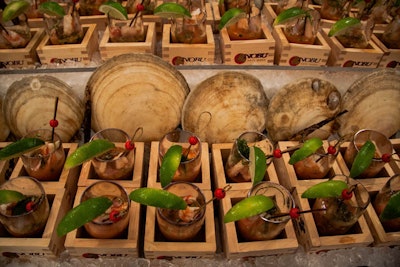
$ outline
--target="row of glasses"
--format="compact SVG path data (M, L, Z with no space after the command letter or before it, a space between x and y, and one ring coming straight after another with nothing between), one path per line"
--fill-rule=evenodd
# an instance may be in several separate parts
M198 148L190 149L194 154L190 160L182 162L176 177L165 189L184 198L191 196L190 202L195 208L189 211L198 210L192 214L179 214L175 211L158 208L157 213L157 221L160 225L160 230L168 240L189 240L196 236L204 222L205 205L206 201L200 189L193 183L199 175L201 164L201 145L198 141ZM282 230L290 219L289 212L295 205L290 193L282 186L269 182L264 181L256 185L249 191L248 196L262 194L272 198L275 204L275 209L263 214L240 220L237 223L238 230L246 240L267 240L275 238ZM314 214L315 221L321 234L331 235L345 233L357 221L369 203L369 195L365 188L356 180L346 177L346 182L352 186L356 184L355 197L346 202L339 199L315 199L313 209L325 208L325 212L318 212ZM99 238L110 238L120 235L127 226L130 201L124 189L116 183L111 181L101 181L90 186L86 189L81 198L81 202L93 197L105 195L113 201L113 206L102 215L89 223L85 224L85 228L89 235ZM245 132L234 143L226 165L226 174L232 173L229 169L240 169L239 173L242 179L238 179L238 174L232 175L232 182L248 181L248 160L239 150L238 140L244 139L248 145L257 145L268 155L272 155L273 145L266 135L256 132ZM38 218L47 218L49 210L48 203L44 191L40 184L35 178L21 177L17 179L13 179L2 185L2 189L9 189L16 185L30 185L29 191L33 193L32 187L36 184L38 190L34 202L40 204L33 206L37 209L25 213L39 212L47 215L33 217ZM124 154L124 149L117 146L121 153L112 152L110 157L92 160L94 167L97 163L103 167L96 168L98 173L115 173L116 166L124 167L128 161L128 165L133 166L133 155ZM159 145L160 160L169 147L175 144L182 144L184 153L189 149L188 138L194 134L179 129L164 136ZM117 135L124 132L117 129L107 129L94 135L93 139L97 138L114 140L120 146L130 137L126 134ZM19 225L15 223L10 223L10 218L14 220L19 217L0 211L3 225ZM115 209L122 214L117 226L116 222L109 219L111 214ZM10 233L16 236L27 234L10 229ZM355 135L353 142L356 150L360 146ZM20 179L27 179L33 182L16 183ZM108 177L103 175L104 179L119 179L112 175ZM26 235L36 234L39 229L35 229ZM391 188L396 187L393 181L387 186ZM26 192L22 188L16 187L17 191ZM190 219L186 221L181 218L187 215ZM383 202L377 196L376 203ZM361 131L360 136L364 136L366 131ZM122 158L124 163L115 163ZM275 216L278 214L287 214L284 216ZM120 177L126 175L124 170ZM334 179L343 179L343 177L335 177ZM369 135L368 139L376 135ZM376 141L377 146L382 143ZM104 171L111 168L111 172ZM25 225L22 229L29 229ZM106 132L113 131L112 135ZM389 190L393 195L393 189ZM270 160L265 163L270 164ZM382 191L387 193L387 189Z

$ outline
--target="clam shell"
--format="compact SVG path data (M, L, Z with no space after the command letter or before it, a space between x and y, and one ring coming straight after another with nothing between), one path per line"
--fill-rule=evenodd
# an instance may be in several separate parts
M5 120L5 119L2 107L3 105L3 100L0 96L0 142L2 142L6 140L10 133L10 130Z
M343 95L342 109L349 112L338 119L339 126L339 134L343 136L348 135L352 135L360 129L372 129L380 132L389 137L393 136L396 132L400 131L400 71L392 69L385 69L373 72L359 79L353 83Z
M191 91L186 100L183 108L182 123L183 129L193 132L203 141L210 143L217 143L232 142L244 131L249 130L264 131L267 108L269 101L261 83L255 76L241 72L229 71L225 71L208 78L197 85L195 89Z
M139 127L143 127L143 135L135 137L135 141L149 141L160 140L162 136L176 128L180 123L183 104L190 89L183 75L171 65L160 58L150 54L124 54L113 58L107 61L94 72L87 83L87 91L90 96L92 114L91 118L92 128L96 132L106 128L119 128L132 135Z
M333 118L340 110L341 94L334 85L327 81L314 78L303 78L288 84L279 89L272 98L268 107L267 120L266 128L271 138L275 141L290 140L295 135L304 129L329 118ZM311 135L317 137L324 138L328 137L332 131L333 121L320 128Z
M63 142L69 142L80 128L84 117L84 106L83 102L75 93L70 86L57 78L46 75L43 76L35 76L25 77L11 84L7 91L4 99L3 108L6 122L9 126L12 133L19 138L31 131L42 128L46 128L51 129L49 122L54 117L55 99L59 97L56 119L60 122L55 130Z

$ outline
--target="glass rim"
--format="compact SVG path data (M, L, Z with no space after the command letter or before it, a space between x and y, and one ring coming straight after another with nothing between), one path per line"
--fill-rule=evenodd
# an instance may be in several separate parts
M17 215L7 215L0 212L1 216L3 216L7 218L16 218L25 216L30 214L36 211L41 205L46 198L46 193L43 186L42 185L39 180L33 177L29 176L17 176L19 177L12 178L8 180L4 183L1 185L1 189L7 183L12 182L12 180L19 179L25 179L32 180L39 189L41 193L39 197L39 200L37 204L35 205L34 205L33 209L27 212Z
M271 144L272 145L272 149L274 148L273 144L269 137L265 134L261 132L257 131L248 130L241 133L234 141L239 155L241 156L242 160L243 160L247 163L248 162L250 162L250 160L244 156L238 148L238 143L237 143L239 139L241 139L242 136L246 134L258 134L260 136L266 137L265 138L258 141L257 142L264 140L268 140Z
M124 134L126 138L125 142L131 139L128 133L123 130L119 128L115 128L111 127L113 128L105 128L101 130L96 132L90 139L89 142L94 140L94 137L96 137L96 135L101 134L104 132L109 131L117 131L121 133L123 136ZM100 162L112 162L117 160L121 158L122 157L126 156L134 150L128 150L124 148L124 150L121 155L117 158L109 159L104 159L100 158L101 155L94 158L96 160ZM108 140L111 142L116 143L120 143L118 142ZM105 138L100 138L98 139L102 139L109 140ZM101 154L103 155L107 153L108 152Z
M354 134L354 139L353 137L352 143L354 146L356 151L359 152L359 149L357 145L356 144L356 138L361 134L364 132L371 132L374 134L376 134L382 137L392 146L391 142L390 142L389 138L382 133L378 131L371 129L361 129ZM377 162L383 162L382 158L375 158L375 156L372 160L372 161ZM393 151L393 146L392 149Z

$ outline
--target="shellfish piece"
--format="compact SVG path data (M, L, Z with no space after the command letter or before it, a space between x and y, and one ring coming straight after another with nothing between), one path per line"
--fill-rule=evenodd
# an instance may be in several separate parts
M84 116L84 105L82 100L76 94L70 86L58 78L48 75L34 76L25 77L11 84L5 95L3 105L3 111L5 116L5 120L11 131L16 137L21 138L31 131L39 129L51 129L49 122L54 116L54 102L57 96L59 99L57 113L57 119L59 123L56 132L64 143L69 142L80 128L82 124Z
M229 71L223 71L202 81L195 89L190 92L184 104L182 116L182 127L186 130L195 133L203 141L210 143L225 143L233 142L242 132L249 131L254 131L263 132L265 128L266 116L269 100L259 79L249 74L243 72Z
M375 71L359 79L352 84L344 94L342 100L342 108L349 111L338 119L339 127L339 134L342 136L351 136L361 129L367 129L374 130L383 134L389 138L397 133L400 129L400 73L393 69L386 69Z
M157 56L149 54L131 53L133 54L124 54L111 58L93 72L87 84L87 94L91 104L91 120L93 130L97 132L107 128L118 128L132 135L139 127L143 128L143 134L134 141L152 141L161 139L164 135L178 127L180 123L183 104L186 97L190 90L184 76L174 67Z
M303 78L294 82L288 84L279 89L272 98L268 107L266 128L271 138L275 141L289 140L298 133L307 128L322 121L331 119L333 120L311 133L308 137L318 137L325 140L333 131L334 117L341 111L341 94L333 84L328 81L312 78Z

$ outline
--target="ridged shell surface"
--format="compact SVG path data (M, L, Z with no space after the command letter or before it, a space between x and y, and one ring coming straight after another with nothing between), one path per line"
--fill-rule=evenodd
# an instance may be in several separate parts
M51 129L49 122L52 118L53 120L56 97L59 98L56 118L59 123L55 131L61 138L63 142L68 142L77 132L80 128L82 124L84 116L84 108L83 101L79 98L68 84L55 77L47 75L42 76L33 76L25 77L11 84L6 93L4 98L3 109L6 121L9 126L12 133L19 138L36 129Z
M243 132L249 130L253 130L261 132L265 130L265 126L266 114L269 101L261 83L257 78L244 72L224 71L206 79L197 85L195 89L191 91L185 102L183 109L182 122L182 127L186 130L193 132L203 141L210 143L217 143L232 142Z
M372 129L380 132L390 137L400 131L400 71L392 69L384 69L369 74L353 83L343 95L342 109L349 112L338 119L340 126L339 131L340 135L352 135L360 129Z
M328 81L312 78L303 78L286 85L279 89L272 98L268 108L267 119L267 130L271 138L275 141L291 140L298 133L308 127L327 119L333 118L340 110L341 95L335 86ZM319 129L311 135L323 138L328 137L332 130L332 122Z
M92 129L96 132L106 128L118 128L123 130L131 136L138 128L143 127L143 134L135 138L136 141L151 141L160 140L162 136L176 128L180 124L182 108L186 97L189 92L189 87L183 75L174 67L160 58L150 54L141 54L125 54L112 58L94 71L87 84L87 91L90 97L92 115L91 117Z

